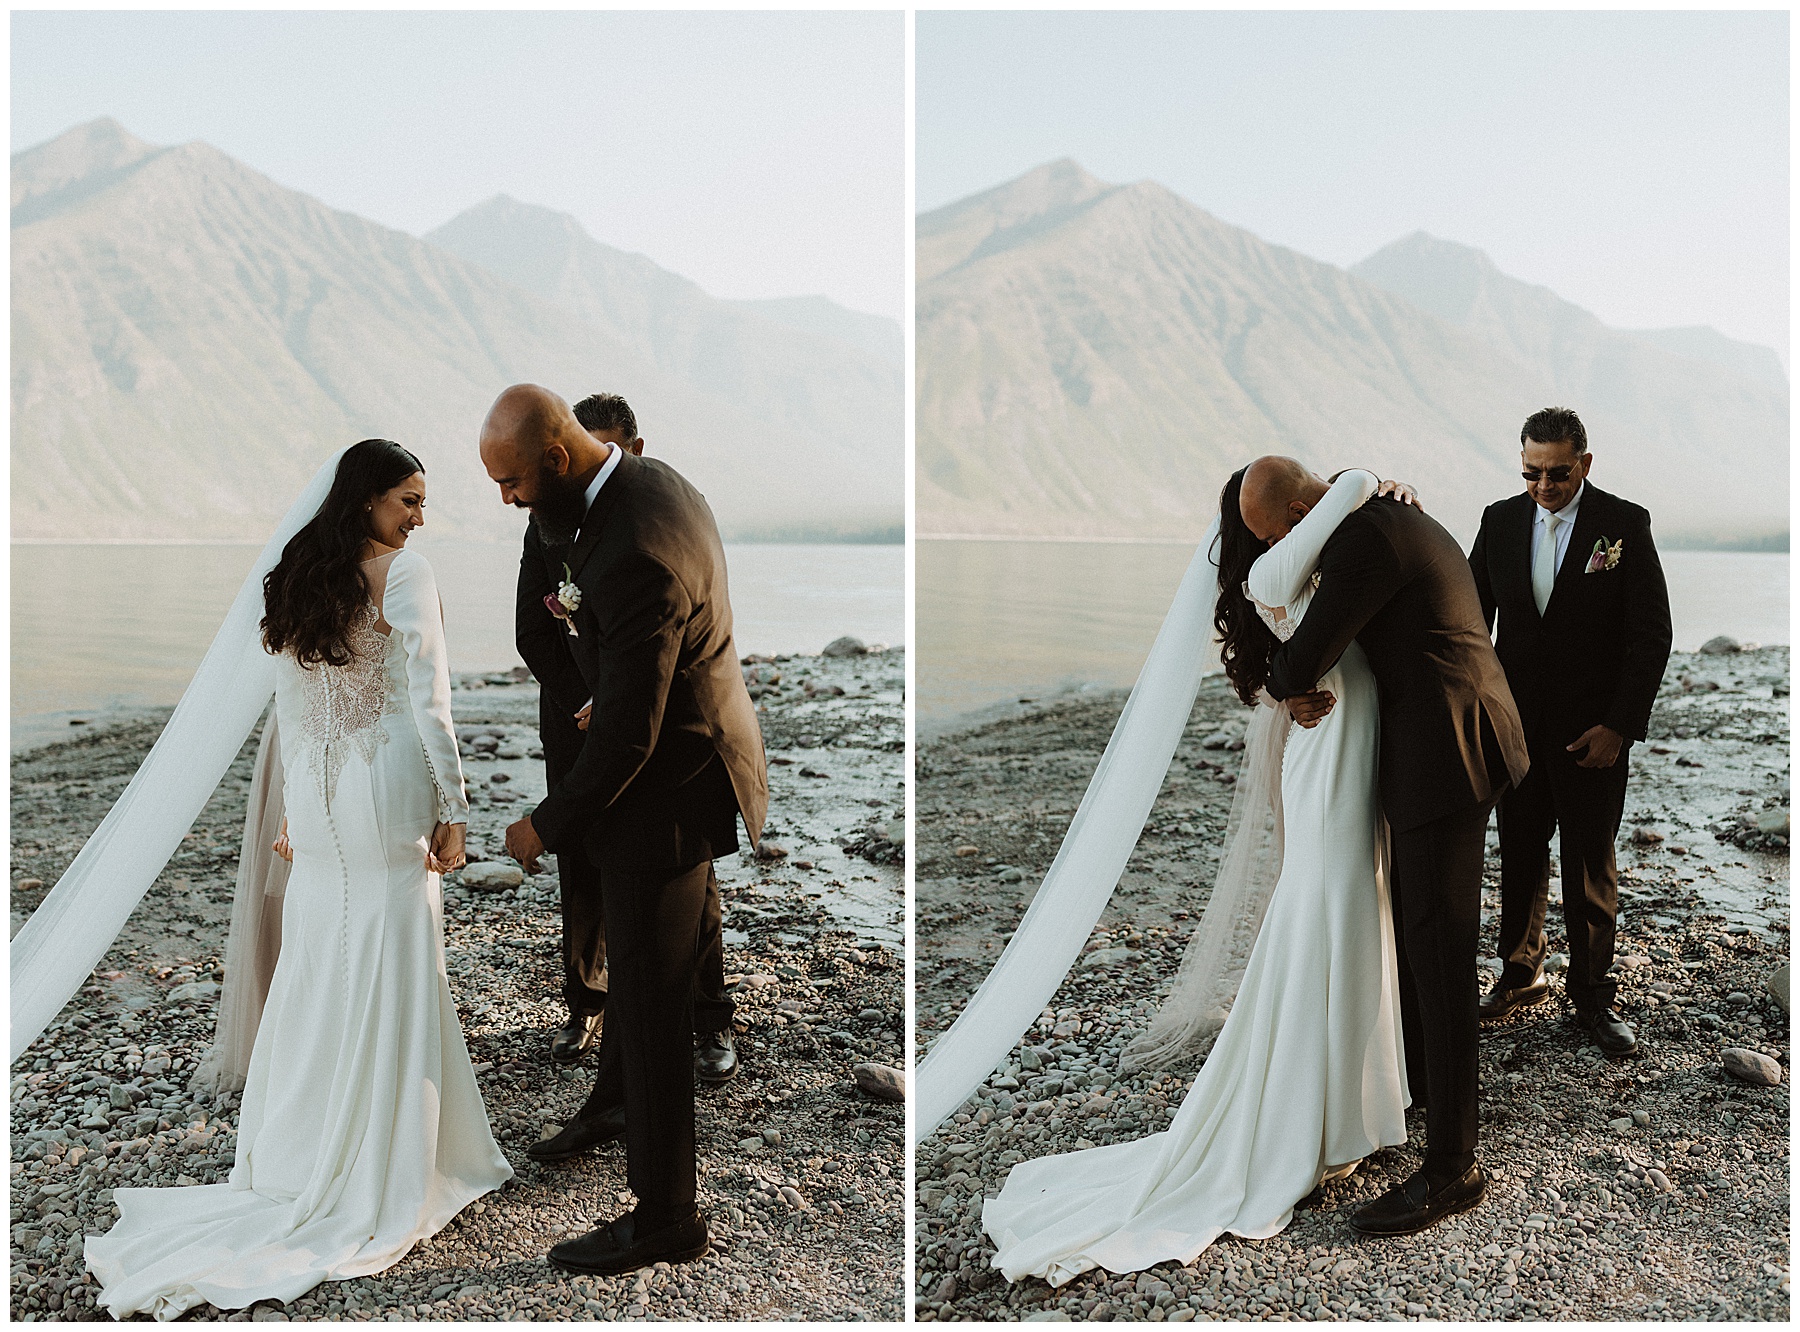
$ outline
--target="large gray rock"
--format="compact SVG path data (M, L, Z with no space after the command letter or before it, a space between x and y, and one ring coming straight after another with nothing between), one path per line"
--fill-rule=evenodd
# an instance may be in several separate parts
M209 999L218 993L220 988L218 984L209 980L190 982L176 987L168 993L167 1002L171 1004L202 1001Z
M1717 655L1728 655L1740 652L1743 648L1738 641L1728 636L1720 635L1706 641L1699 649L1702 654Z
M842 636L827 644L822 651L822 655L828 657L850 657L867 654L868 649L862 641L852 636Z
M523 883L524 875L520 866L496 861L484 861L465 867L461 872L461 881L465 887L485 891L500 891L518 887Z
M1742 1049L1725 1049L1721 1055L1723 1065L1728 1073L1739 1080L1755 1085L1772 1086L1779 1085L1782 1080L1781 1067L1775 1060L1758 1052Z
M852 1068L852 1075L858 1087L865 1093L878 1099L895 1102L904 1102L906 1098L906 1076L903 1071L889 1066L870 1063L859 1063Z

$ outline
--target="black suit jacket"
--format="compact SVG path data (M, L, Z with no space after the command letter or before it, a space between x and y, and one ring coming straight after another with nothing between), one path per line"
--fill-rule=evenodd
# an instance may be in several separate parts
M572 713L591 695L594 713L577 759L530 816L538 834L552 851L581 838L594 862L636 869L675 868L735 851L739 816L754 846L767 812L767 776L760 730L735 651L724 554L712 513L700 493L663 462L624 454L582 523L579 539L567 553L567 565L581 593L573 638L541 603L527 607L522 569L518 640L545 667L539 683ZM575 669L570 673L546 648L557 634ZM545 575L562 580L561 562Z
M570 649L567 630L545 611L544 597L553 594L563 579L563 559L569 552L567 547L548 547L534 518L527 526L522 550L517 595L515 637L519 653L541 688L539 731L550 781L555 783L572 768L585 739L573 716L588 700L589 690Z
M1487 624L1498 622L1497 651L1532 743L1567 745L1593 725L1603 724L1630 740L1643 740L1673 641L1666 581L1651 535L1648 511L1588 484L1584 489L1568 548L1543 615L1537 609L1531 585L1531 547L1537 504L1524 492L1486 508L1469 560ZM1585 573L1598 541L1610 546L1623 540L1621 557L1613 569Z
M1481 603L1460 547L1445 529L1415 507L1376 497L1345 519L1323 548L1319 566L1322 579L1295 634L1273 657L1268 689L1277 700L1311 690L1353 640L1361 645L1377 682L1380 701L1380 788L1384 814L1399 832L1484 802L1525 775L1529 760L1518 714L1482 617Z

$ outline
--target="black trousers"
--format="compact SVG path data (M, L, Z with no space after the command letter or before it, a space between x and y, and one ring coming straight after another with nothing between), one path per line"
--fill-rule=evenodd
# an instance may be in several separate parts
M1615 844L1622 817L1629 767L1629 744L1611 768L1585 769L1559 744L1532 744L1530 772L1517 789L1507 792L1499 807L1501 862L1501 915L1498 950L1504 966L1500 985L1518 989L1534 978L1547 952L1545 921L1549 892L1550 842L1553 831L1560 830L1562 896L1569 960L1565 991L1577 1010L1592 1012L1614 1003L1618 982L1608 978L1615 956L1618 885Z
M562 929L563 997L571 1015L590 1015L605 1009L609 985L605 907L600 871L584 847L575 844L557 853ZM694 1029L703 1032L723 1031L730 1026L733 1008L725 992L722 941L722 905L715 880L709 884L703 927L706 931L696 974ZM586 735L572 722L546 706L539 715L548 782L554 786L573 766Z
M640 1234L684 1218L694 1210L696 1195L693 1055L695 977L706 935L706 901L718 899L711 861L679 870L631 871L601 867L600 876L609 940L611 979L594 1088L579 1115L584 1118L622 1104L626 1123L627 1182L639 1200L637 1222Z
M1423 1170L1434 1183L1458 1177L1475 1161L1478 1116L1477 1011L1479 1003L1476 970L1485 834L1492 800L1391 836L1390 870L1407 1075L1415 1099L1424 1090L1427 1102L1427 1139Z

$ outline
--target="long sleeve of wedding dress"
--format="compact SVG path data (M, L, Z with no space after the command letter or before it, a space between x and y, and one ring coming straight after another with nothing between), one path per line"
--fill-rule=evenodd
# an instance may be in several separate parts
M431 566L422 554L404 549L390 562L381 607L382 616L402 639L409 702L439 801L439 822L467 823L469 810L452 716L448 656L440 599Z
M1363 469L1350 469L1340 474L1316 507L1284 537L1254 562L1247 580L1247 594L1267 608L1288 608L1300 597L1317 569L1321 551L1342 520L1368 500L1380 485L1379 479Z

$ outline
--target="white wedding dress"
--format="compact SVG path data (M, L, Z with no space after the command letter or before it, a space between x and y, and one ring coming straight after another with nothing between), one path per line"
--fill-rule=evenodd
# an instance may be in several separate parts
M1141 1139L1020 1163L982 1210L983 1227L998 1246L992 1265L1013 1281L1034 1274L1057 1286L1094 1267L1127 1273L1169 1261L1189 1263L1223 1233L1265 1239L1286 1228L1296 1204L1326 1178L1382 1147L1405 1142L1404 1109L1410 1101L1403 1068L1396 967L1389 900L1382 871L1376 772L1379 713L1375 682L1360 648L1353 643L1318 685L1336 695L1336 706L1315 729L1292 729L1279 778L1284 834L1280 875L1228 1018L1169 1129ZM1366 472L1341 475L1321 504L1255 564L1246 591L1278 637L1290 637L1310 598L1319 551L1340 520L1366 499L1378 483Z
M118 1317L144 1311L169 1320L201 1302L232 1310L264 1299L293 1300L321 1282L377 1273L513 1174L492 1136L447 981L443 956L441 883L424 860L436 822L467 822L467 806L452 719L441 609L431 568L422 555L404 550L364 566L376 596L351 634L356 656L349 666L302 669L290 653L275 662L275 706L292 862L280 920L280 952L249 1058L230 1182L174 1189L117 1188L120 1220L108 1233L86 1239L86 1262L104 1288L99 1303Z

